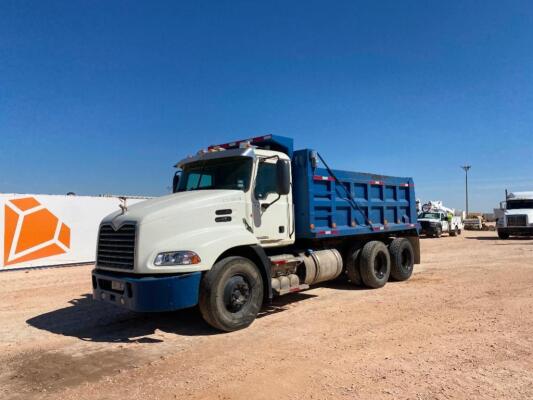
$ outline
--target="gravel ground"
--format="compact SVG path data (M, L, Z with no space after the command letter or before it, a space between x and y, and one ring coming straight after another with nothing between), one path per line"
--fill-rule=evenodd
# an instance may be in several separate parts
M91 301L90 266L0 273L0 398L5 399L231 399L450 399L533 399L533 240L498 240L494 232L465 232L463 236L421 240L423 264L416 267L413 277L408 282L390 283L380 290L355 289L341 283L327 284L299 294L283 297L267 308L250 328L229 334L219 334L208 327L194 310L152 315L141 315Z

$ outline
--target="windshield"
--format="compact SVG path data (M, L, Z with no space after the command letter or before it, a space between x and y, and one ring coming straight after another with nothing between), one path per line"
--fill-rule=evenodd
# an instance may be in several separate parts
M440 215L437 213L425 212L427 213L423 213L419 214L418 218L421 219L440 219Z
M525 200L508 200L507 203L507 208L508 210L515 209L533 209L533 200L527 199L523 199Z
M251 174L252 170L252 158L248 157L235 157L233 158L225 158L202 161L184 165L177 190L178 192L196 190L221 189L238 190L247 191L250 185Z

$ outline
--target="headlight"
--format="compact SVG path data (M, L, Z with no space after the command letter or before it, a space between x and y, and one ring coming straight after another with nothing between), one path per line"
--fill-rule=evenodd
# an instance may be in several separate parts
M156 257L154 261L154 265L159 266L184 265L188 265L197 264L201 262L200 257L195 253L191 251L175 251L169 252L159 253Z

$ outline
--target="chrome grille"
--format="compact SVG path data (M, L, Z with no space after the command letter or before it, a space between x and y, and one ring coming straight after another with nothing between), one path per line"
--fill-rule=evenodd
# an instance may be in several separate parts
M419 221L420 224L423 229L428 229L430 226L430 222L428 221Z
M507 226L510 227L520 227L527 226L527 216L525 215L508 215L507 218Z
M135 240L136 234L136 225L133 223L126 223L116 230L110 225L102 225L99 232L97 254L97 267L103 267L132 270L134 266Z

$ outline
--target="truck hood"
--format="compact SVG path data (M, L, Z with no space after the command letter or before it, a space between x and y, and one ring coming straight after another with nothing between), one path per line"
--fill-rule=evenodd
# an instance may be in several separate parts
M533 209L527 208L525 209L517 209L505 210L505 215L533 215Z
M422 218L418 218L417 221L420 222L440 222L440 220L438 219L434 219Z
M225 203L244 202L244 192L235 190L197 190L176 193L143 201L127 207L127 210L123 213L119 210L107 216L103 219L102 223L110 223L117 227L127 221L135 221L139 224L146 224L160 219L179 214L187 213L216 204L223 208Z

